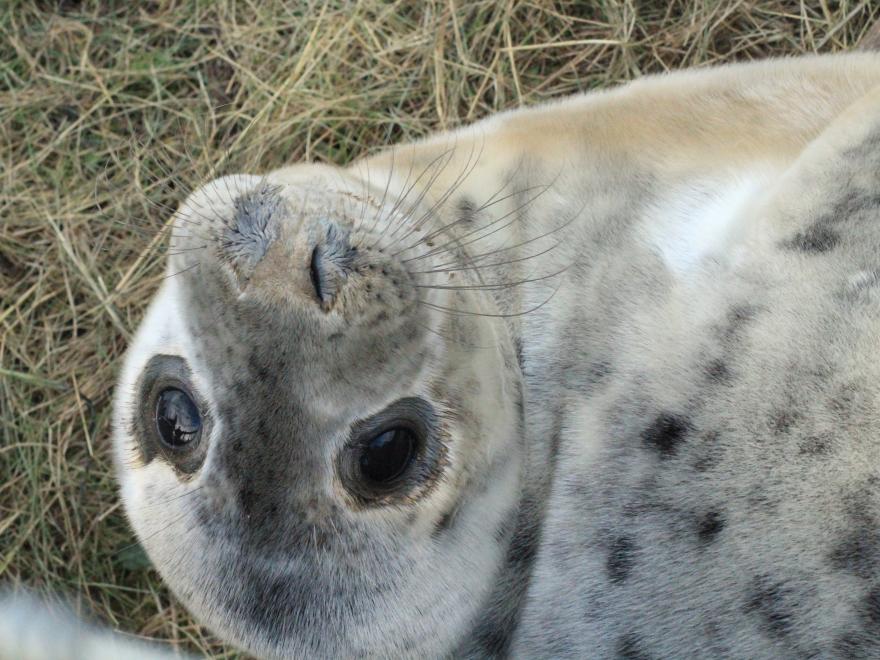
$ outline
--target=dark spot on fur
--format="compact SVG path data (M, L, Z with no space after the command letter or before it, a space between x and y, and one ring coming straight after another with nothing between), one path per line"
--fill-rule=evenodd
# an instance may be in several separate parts
M587 384L590 386L596 385L605 379L611 372L611 364L605 361L598 361L590 364L587 370Z
M712 454L705 454L695 461L693 466L695 471L702 473L706 472L716 465L718 462L718 458Z
M789 250L794 250L816 254L827 252L833 249L839 243L840 237L838 233L822 224L817 223L797 234L792 238L782 243L782 247Z
M777 410L771 419L770 426L773 432L779 434L787 433L796 422L799 416L795 411L789 410Z
M697 530L699 539L702 543L707 544L714 540L724 528L726 524L726 519L722 514L716 511L711 511L701 518L698 522Z
M242 511L245 516L251 516L255 509L259 497L257 492L246 485L239 490L239 500Z
M871 527L864 527L855 530L833 548L829 556L829 560L835 569L848 572L865 579L873 578L880 559L880 534Z
M620 637L617 642L616 649L617 658L621 660L651 660L651 656L642 648L642 642L640 637L634 633L630 633Z
M476 205L473 201L465 197L460 200L457 204L458 218L465 224L473 223L475 217Z
M792 633L793 617L790 607L790 601L793 595L790 588L780 581L772 581L766 576L759 576L753 580L751 588L747 594L744 606L744 611L758 616L764 630L773 637L782 637Z
M691 429L690 422L682 416L666 413L662 413L640 435L645 444L654 448L665 458L674 455L680 443L684 441Z
M880 587L876 587L866 595L863 604L862 616L865 621L872 626L880 626Z
M714 383L723 384L729 382L731 375L730 371L724 360L720 359L717 359L710 362L706 367L706 373L709 380Z
M612 583L619 584L626 580L629 575L634 564L635 556L635 545L631 537L627 536L620 536L613 541L610 548L606 564L609 579Z
M812 436L804 439L799 446L799 454L804 455L812 456L827 455L831 450L831 439Z
M744 327L756 317L758 309L756 306L748 304L738 304L733 306L728 310L725 321L725 325L721 333L722 342L728 343L739 338Z
M250 353L248 357L248 362L250 370L255 378L260 382L265 382L272 378L272 373L265 362L261 361L256 353Z

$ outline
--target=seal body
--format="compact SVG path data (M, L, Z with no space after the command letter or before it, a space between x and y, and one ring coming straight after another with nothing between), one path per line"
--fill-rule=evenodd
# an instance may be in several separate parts
M182 205L175 231L189 247L169 259L169 274L131 348L116 395L116 444L123 498L134 528L169 585L198 616L221 634L261 655L666 658L876 657L880 652L880 366L880 57L866 54L773 61L646 79L623 88L504 114L461 130L388 150L344 169L299 164L261 177L239 176L208 184Z

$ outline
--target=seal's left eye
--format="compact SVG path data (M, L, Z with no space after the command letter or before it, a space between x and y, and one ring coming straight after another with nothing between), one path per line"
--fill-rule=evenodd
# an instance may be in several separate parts
M202 426L201 416L197 407L191 396L181 389L175 388L168 388L161 391L157 399L155 415L156 426L160 441L169 449L176 450L189 449L197 444Z

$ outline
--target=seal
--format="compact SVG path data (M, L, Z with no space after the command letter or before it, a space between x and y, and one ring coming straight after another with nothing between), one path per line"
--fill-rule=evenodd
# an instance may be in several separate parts
M880 652L880 375L876 353L880 331L880 56L855 54L770 61L648 78L620 88L499 115L462 129L389 149L344 168L302 163L266 174L224 176L197 189L178 209L166 276L129 349L115 395L114 438L122 500L138 537L166 582L192 613L222 637L262 657L873 657Z

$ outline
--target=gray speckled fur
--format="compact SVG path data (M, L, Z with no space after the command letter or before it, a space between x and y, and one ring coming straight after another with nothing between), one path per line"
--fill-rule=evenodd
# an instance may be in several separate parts
M117 445L126 509L155 562L176 593L220 634L269 657L291 655L651 658L843 658L880 656L880 291L880 99L880 59L867 55L767 63L647 81L618 92L514 114L359 162L346 171L300 165L267 177L285 196L267 223L278 231L244 279L223 255L179 253L168 270L182 273L160 298L179 312L180 326L163 325L152 311L124 370L117 401ZM418 394L437 409L444 456L438 479L409 499L364 512L340 492L332 462L352 424L400 397ZM160 463L135 455L125 421L140 404L133 386L148 357L172 346L190 362L219 425L195 491ZM688 203L747 175L758 181L713 247L691 261L664 247L663 225ZM307 247L331 222L359 249L331 305L320 305L308 294ZM242 177L222 203L219 186L202 191L222 225L259 181ZM203 554L177 562L154 534L167 517L180 515L177 532ZM410 174L422 171L428 184L410 195Z

